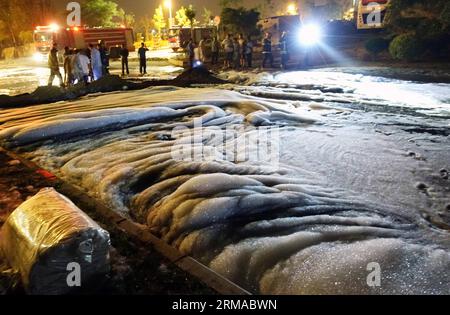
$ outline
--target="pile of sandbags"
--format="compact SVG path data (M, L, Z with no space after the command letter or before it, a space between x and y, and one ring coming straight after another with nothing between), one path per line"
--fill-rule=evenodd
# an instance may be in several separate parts
M81 292L109 272L109 255L110 241L108 232L104 230L77 207L68 199L51 188L46 188L19 206L9 217L2 228L1 247L2 255L12 269L20 274L24 287L29 294L66 294L72 292Z

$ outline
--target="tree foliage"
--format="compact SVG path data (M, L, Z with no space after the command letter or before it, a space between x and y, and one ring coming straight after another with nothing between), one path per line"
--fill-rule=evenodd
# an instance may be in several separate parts
M432 55L444 55L449 53L448 48L448 39L450 36L450 2L447 0L392 0L386 18L386 22L390 31L397 36L408 35L397 38L397 40L390 45L394 47L390 50L394 57L402 59L412 59L411 55L402 51L397 53L401 46L403 50L411 49L411 53L422 53L422 55L427 51ZM415 49L414 47L419 41L421 49ZM415 56L415 59L420 59L421 56Z
M175 14L175 18L179 27L185 27L189 25L189 20L186 15L186 9L183 5Z
M194 27L196 15L196 12L192 5L191 5L187 8L186 9L186 16L189 21L189 23L192 29Z
M242 33L248 35L256 35L259 31L257 25L260 18L260 12L256 9L248 9L241 7L236 9L232 8L225 8L222 10L221 17L222 23L227 31L235 33Z
M161 30L165 28L166 26L166 20L164 16L164 11L162 5L161 5L155 9L155 12L153 18L153 22L154 26L158 32L160 34L161 34Z
M96 27L100 26L105 27L115 27L119 24L113 20L118 19L120 22L120 12L117 3L113 1L107 0L85 0L81 7L81 11L83 24L87 25L91 27Z

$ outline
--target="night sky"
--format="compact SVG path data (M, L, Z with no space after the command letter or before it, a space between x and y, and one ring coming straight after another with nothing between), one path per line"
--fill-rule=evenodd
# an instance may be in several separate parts
M157 1L153 0L115 0L125 11L134 13L138 19L146 14L152 17L154 13L154 9L164 1L162 0ZM186 6L192 4L201 12L203 11L203 7L207 7L208 9L213 11L214 14L220 14L219 0L172 0L173 4L174 12L182 5ZM73 0L53 0L56 8L63 10L67 4ZM242 0L242 3L246 6L252 7L263 1L259 0ZM287 1L285 0L278 0L281 1Z

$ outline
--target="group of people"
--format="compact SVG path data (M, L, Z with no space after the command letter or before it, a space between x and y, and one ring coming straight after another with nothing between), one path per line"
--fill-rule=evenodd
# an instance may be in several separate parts
M48 61L48 65L50 69L50 75L48 83L49 86L53 85L53 82L56 76L60 82L60 86L67 87L82 82L86 84L95 81L108 74L109 74L109 53L105 44L102 40L98 45L89 44L89 48L83 49L72 49L69 47L64 47L63 63L64 79L60 71L57 44L54 43L49 55ZM122 71L124 74L125 70L129 75L128 62L128 49L123 45L120 52L122 59Z
M217 37L212 37L210 46L211 64L214 65L218 64L221 51L223 52L224 58L223 69L238 69L253 68L253 63L254 49L255 45L250 36L246 37L242 34L235 36L232 34L227 34L225 38L221 43ZM198 45L198 57L195 53L195 44L191 39L186 46L187 53L189 58L190 66L193 67L196 59L204 63L208 60L208 53L207 38L203 38ZM273 68L274 64L272 34L266 33L262 41L262 68L270 67ZM290 58L290 46L289 37L287 32L283 32L280 38L279 46L281 57L281 66L284 70L286 68Z

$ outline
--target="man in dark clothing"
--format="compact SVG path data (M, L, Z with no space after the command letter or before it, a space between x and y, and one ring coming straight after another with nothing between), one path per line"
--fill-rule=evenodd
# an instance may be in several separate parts
M195 46L192 39L189 39L188 43L186 47L187 54L189 59L189 67L192 68L194 67L195 55Z
M129 52L128 48L124 45L122 45L122 48L120 52L122 64L122 76L125 76L125 68L126 70L126 74L128 75L130 74L129 70L129 66L128 62Z
M140 74L142 75L147 74L146 69L146 53L149 49L145 47L145 43L142 43L140 49L139 47L138 53L140 64Z
M248 36L247 44L245 48L245 58L247 63L247 67L250 68L252 68L253 54L253 42L251 36Z
M104 41L101 41L99 45L99 49L98 49L100 53L102 65L102 72L103 76L108 75L109 73L109 55Z
M63 81L63 79L59 69L59 63L57 54L58 52L56 43L54 43L49 55L48 60L48 65L50 69L50 78L49 76L48 86L52 86L55 76L57 76L60 82L60 86L62 87L64 86Z
M287 32L283 32L281 37L280 40L279 46L281 55L281 68L283 69L287 69L287 65L290 57L289 52L288 34Z
M266 33L263 42L263 60L262 67L264 68L266 67L266 63L269 61L271 67L273 68L273 63L272 44L271 35L270 33Z

